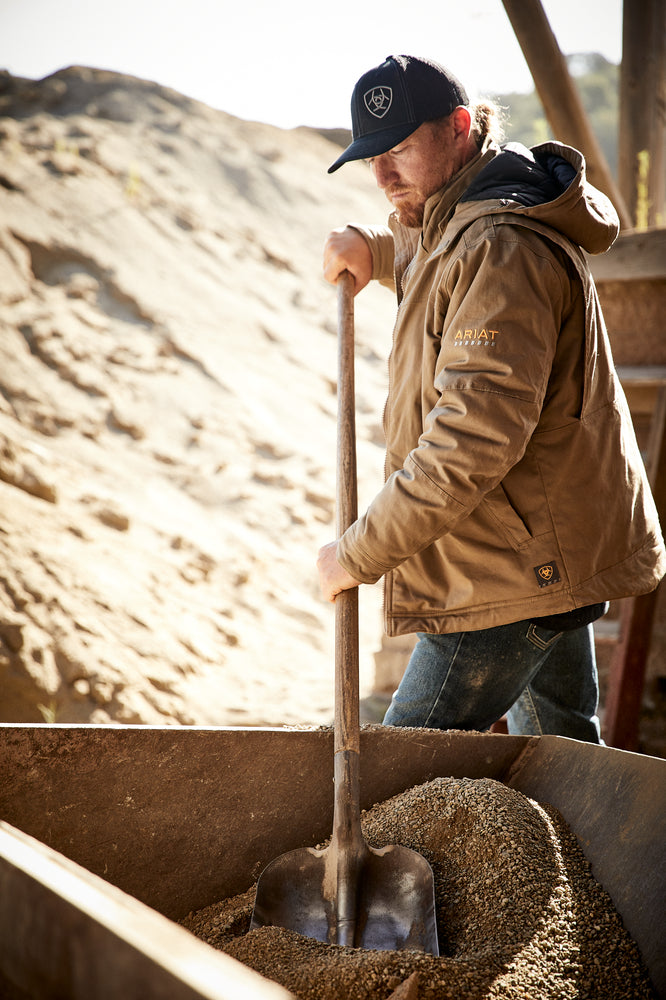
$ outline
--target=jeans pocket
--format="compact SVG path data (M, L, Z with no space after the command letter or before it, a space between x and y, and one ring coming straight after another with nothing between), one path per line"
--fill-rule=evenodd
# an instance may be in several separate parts
M530 622L527 630L526 637L533 645L542 650L546 650L556 642L562 634L562 632L555 632Z

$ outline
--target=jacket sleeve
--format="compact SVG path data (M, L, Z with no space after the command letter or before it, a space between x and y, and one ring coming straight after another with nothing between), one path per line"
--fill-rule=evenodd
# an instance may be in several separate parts
M521 458L541 415L565 303L570 297L569 277L551 243L535 234L505 224L474 240L470 238L441 273L435 288L428 287L428 304L411 305L408 289L401 308L414 310L415 323L399 324L397 336L422 339L422 372L410 371L391 387L391 408L388 413L387 440L393 440L392 423L401 420L404 409L427 400L420 439L406 457L388 454L389 469L395 469L364 515L347 530L339 542L338 560L356 579L369 584L452 529L467 516ZM409 389L400 388L407 377Z

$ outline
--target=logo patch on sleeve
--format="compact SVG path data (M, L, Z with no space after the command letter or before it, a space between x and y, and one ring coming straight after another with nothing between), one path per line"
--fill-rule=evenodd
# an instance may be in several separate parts
M475 328L459 328L454 336L454 341L472 347L495 347L499 334L499 330L487 328L474 327Z
M556 563L553 561L534 568L534 572L537 580L538 586L542 588L560 582L561 580L559 570Z

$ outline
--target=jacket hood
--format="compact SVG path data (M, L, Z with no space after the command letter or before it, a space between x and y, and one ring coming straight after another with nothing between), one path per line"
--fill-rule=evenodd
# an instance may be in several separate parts
M604 252L611 247L619 232L619 218L609 198L587 182L584 157L576 149L557 142L548 142L529 149L515 142L497 148L497 153L479 172L461 197L459 204L463 215L468 216L463 207L475 207L483 201L483 213L488 214L488 201L498 203L490 211L508 211L524 214L554 229L589 253L594 254Z

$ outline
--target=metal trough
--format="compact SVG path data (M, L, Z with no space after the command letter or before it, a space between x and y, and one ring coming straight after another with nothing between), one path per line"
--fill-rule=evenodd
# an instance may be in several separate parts
M0 725L0 996L9 1000L68 998L73 1000L236 999L279 1000L291 994L198 940L173 922L190 912L247 889L267 862L284 851L321 841L331 832L333 736L330 731L129 727ZM491 777L558 808L576 834L599 882L606 888L642 952L659 996L666 999L666 761L555 737L534 738L371 727L361 732L362 808L437 776Z

